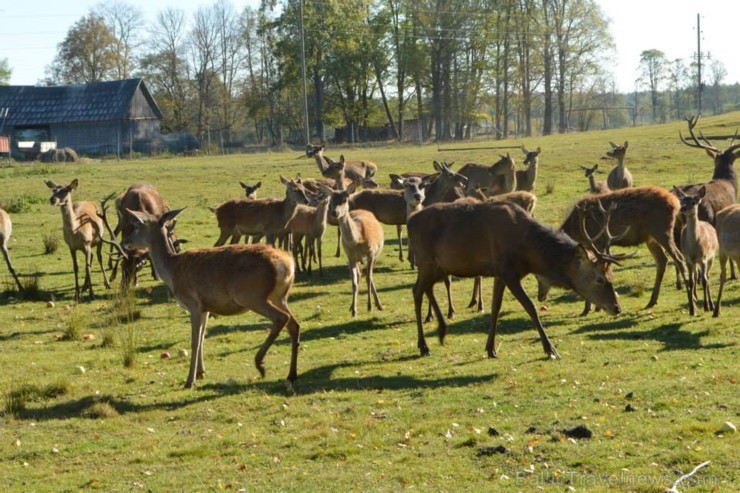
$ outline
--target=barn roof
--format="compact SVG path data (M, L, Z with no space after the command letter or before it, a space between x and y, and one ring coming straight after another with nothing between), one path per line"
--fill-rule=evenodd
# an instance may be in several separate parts
M0 86L0 108L9 108L5 126L32 125L41 125L54 123L85 122L97 122L132 118L130 112L132 99L139 89L157 118L161 118L162 114L143 81L139 78L79 85L43 87L33 86Z

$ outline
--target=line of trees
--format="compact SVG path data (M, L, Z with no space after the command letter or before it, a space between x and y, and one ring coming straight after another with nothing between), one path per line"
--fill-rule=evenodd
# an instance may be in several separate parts
M85 83L144 76L164 115L162 125L165 130L192 132L202 138L216 132L223 142L304 143L304 90L308 93L309 126L312 138L332 137L334 127L344 127L347 140L359 141L370 137L374 128L383 127L389 139L467 139L484 129L497 138L519 135L563 133L573 129L628 125L646 116L640 114L643 96L650 93L651 121L675 117L692 105L685 95L695 93L688 70L665 62L656 50L645 51L641 60L644 75L631 95L619 94L607 66L613 45L604 14L593 0L262 0L258 8L238 12L228 0L202 6L189 19L181 9L167 8L146 22L139 10L121 0L110 0L99 4L70 28L46 74L45 84ZM738 103L738 88L721 90L722 76L711 79L716 88L714 110ZM301 64L304 45L307 76L305 86ZM414 135L410 136L404 126L414 119Z

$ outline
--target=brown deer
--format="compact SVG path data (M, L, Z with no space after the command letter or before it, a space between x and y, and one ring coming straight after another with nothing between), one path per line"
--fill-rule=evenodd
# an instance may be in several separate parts
M584 176L588 178L589 182L589 193L594 194L606 193L611 191L608 185L604 182L597 182L594 175L596 173L602 173L604 172L598 169L598 164L594 164L591 168L581 165L580 167L584 172Z
M255 185L250 185L244 182L239 181L240 186L244 189L246 198L251 199L257 199L257 189L261 188L262 182L258 181Z
M10 217L6 211L0 208L0 245L5 261L10 272L13 277L19 292L23 292L23 288L20 282L16 272L12 265L7 247L12 233L12 225Z
M601 216L595 211L612 208L612 204L616 204L614 212L611 216L610 228L616 232L628 232L613 241L612 246L635 246L645 243L656 263L656 277L650 300L645 308L651 308L657 303L667 262L666 254L672 258L680 270L681 277L685 279L685 269L682 255L674 240L673 230L680 208L679 200L666 190L659 187L644 186L617 190L609 193L586 196L579 201L561 225L561 230L580 243L589 241L584 235L579 210L588 211L585 230L593 237L595 232L603 230L604 224L603 212ZM542 301L547 297L547 287L540 285L538 298ZM596 243L599 248L609 239L602 237Z
M534 190L538 172L539 156L541 152L541 148L539 147L534 151L527 150L523 145L522 150L525 155L523 163L527 168L523 170L516 170L516 190L521 191L526 191L530 192Z
M610 142L612 149L606 153L608 157L615 159L617 162L616 166L609 172L607 179L607 185L612 190L616 190L625 188L629 188L633 186L633 180L632 175L625 165L624 162L628 146L628 142L626 140L623 145L620 146L612 142Z
M719 244L721 273L720 276L720 283L717 298L714 304L714 311L713 316L718 317L720 313L720 306L724 285L727 279L727 272L726 265L728 260L731 261L740 262L740 204L733 204L718 212L715 217L716 219L716 228Z
M367 261L367 307L369 312L372 308L371 295L378 310L382 310L383 308L378 296L373 277L373 270L377 259L382 249L384 241L383 230L381 225L371 211L359 209L350 210L350 195L355 187L351 186L349 190L336 191L326 187L325 192L331 195L329 206L329 214L336 219L342 232L341 237L342 246L348 259L353 291L350 310L353 317L357 314L356 304L361 276L361 262Z
M418 337L418 347L422 356L430 354L424 336L421 317L421 305L424 294L430 300L439 323L438 334L440 342L444 343L447 327L433 292L433 285L450 275L463 277L492 276L494 280L490 330L486 345L487 355L492 358L497 356L495 344L496 328L505 288L509 289L530 316L538 331L546 354L550 357L558 356L540 321L537 310L522 287L521 280L525 275L533 273L548 279L552 283L569 287L610 314L619 314L621 309L612 285L610 265L613 260L595 251L587 250L563 233L552 230L533 219L522 208L506 202L485 202L473 203L463 201L446 204L435 204L412 215L408 223L409 236L416 256L418 275L413 291Z
M209 313L226 316L239 314L252 310L271 320L272 326L267 338L256 354L255 364L262 377L265 377L264 357L282 329L287 326L291 341L291 361L287 380L293 382L297 377L297 358L300 328L287 303L289 293L295 278L293 259L290 254L267 245L231 245L218 248L194 249L178 254L173 251L168 240L168 225L183 209L168 212L157 218L146 213L132 210L127 211L137 220L134 229L123 242L126 249L147 248L158 273L173 293L178 302L189 311L191 324L191 356L190 367L185 387L190 389L196 380L203 378L205 371L203 361L203 345Z
M374 177L377 171L377 165L370 161L365 160L357 161L345 161L344 155L341 155L338 163L323 155L324 145L315 146L309 145L306 153L308 157L314 157L320 172L324 177L336 179L343 173L345 177L351 180L357 186L364 186L365 179Z
M319 275L323 277L322 250L322 238L327 227L327 223L329 195L320 190L317 206L298 205L294 215L289 221L286 228L293 236L293 247L296 264L301 266L301 270L306 271L311 275L313 260L317 261L319 265ZM308 267L306 270L306 257L308 257ZM302 246L302 242L305 238L305 247ZM300 265L297 259L300 254Z
M427 183L433 183L439 175L439 171L434 173L418 172L405 172L398 175L404 178L409 178L413 177L421 179L427 179ZM436 160L432 162L436 170L442 166L446 167L450 172L452 167L454 162L449 163L445 162L440 163ZM390 186L391 189L396 189L400 190L403 189L403 186L391 177Z
M712 311L714 307L709 288L709 276L718 245L718 240L716 232L713 226L707 222L698 219L698 207L706 193L706 188L702 186L696 194L686 194L676 187L674 190L680 201L681 207L680 211L685 223L681 233L681 250L688 270L688 281L687 288L690 314L695 316L695 300L697 296L697 283L701 281L703 292L703 311Z
M491 194L497 194L510 192L516 190L517 184L517 179L514 167L516 166L513 159L508 152L506 155L500 155L501 159L492 165L488 166L472 163L466 164L457 172L467 178L467 184L466 193L477 188L489 189Z
M740 154L740 143L735 143L734 137L729 146L723 151L715 146L700 133L701 140L695 135L694 130L699 119L699 115L692 118L687 118L688 128L691 140L685 139L683 135L679 133L680 140L687 146L704 150L713 161L714 167L712 178L709 182L694 184L688 184L677 186L681 191L687 194L695 194L699 188L706 187L706 194L698 209L698 218L711 224L716 227L716 215L727 206L736 203L737 191L737 177L734 165L735 160ZM735 279L733 262L730 262L731 274L730 279ZM677 227L675 233L677 240L681 229ZM681 288L681 282L677 277L677 288Z
M289 180L281 176L280 180L286 186L286 194L284 200L272 199L240 199L230 200L218 206L215 211L220 231L220 235L214 246L221 246L231 237L231 244L237 244L242 236L267 236L268 242L273 244L276 236L285 232L285 228L288 222L293 215L298 204L308 204L308 199L305 189L300 180Z
M423 202L425 198L425 187L430 177L420 178L414 176L408 177L403 177L392 173L390 176L393 182L403 187L403 197L406 204L406 216L407 220L413 213L417 212L423 208ZM407 256L412 269L415 268L415 262L413 252L409 245Z
M85 280L81 290L89 289L89 299L95 298L91 278L92 256L92 248L96 247L96 253L106 289L111 287L106 274L102 259L102 249L104 241L104 224L94 203L88 201L72 202L72 191L76 189L79 181L75 179L68 185L58 185L46 179L45 184L53 191L50 200L51 205L60 207L62 218L64 239L68 246L72 258L75 277L75 301L80 302L79 271L76 252L82 250L85 257Z

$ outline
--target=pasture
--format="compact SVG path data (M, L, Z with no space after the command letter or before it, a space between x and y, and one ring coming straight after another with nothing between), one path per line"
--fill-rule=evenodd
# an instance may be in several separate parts
M71 259L64 243L59 209L50 205L46 179L63 185L78 177L74 200L95 200L137 182L152 182L173 208L188 207L178 218L177 235L190 240L185 249L213 245L219 233L211 207L244 194L238 182L263 182L259 197L283 197L279 176L318 176L316 162L295 152L54 165L16 164L0 167L1 202L13 219L10 255L23 283L36 282L37 299L18 299L6 266L2 264L0 306L0 388L4 406L0 411L0 481L3 491L619 491L658 492L705 460L712 463L678 487L681 492L737 491L740 487L737 433L719 431L727 420L739 425L738 322L740 315L740 280L727 283L720 319L701 311L689 317L685 291L676 290L673 269L669 264L657 307L645 311L654 278L654 262L645 247L615 250L632 255L613 274L624 313L614 318L597 311L581 319L582 301L571 293L555 288L539 314L561 360L547 360L531 320L508 292L505 296L499 327L498 360L487 360L484 348L489 319L492 280L484 280L484 313L467 309L473 280L454 279L453 294L457 310L444 346L438 344L435 323L426 325L431 357L418 356L411 289L416 273L398 260L395 227L385 226L386 241L374 274L384 311L366 312L363 280L357 318L350 318L351 284L345 257L335 258L336 230L330 226L324 238L324 277L299 275L288 301L302 328L297 380L291 390L285 383L290 357L290 342L285 330L265 358L267 377L262 380L252 362L270 323L254 313L211 319L204 347L206 375L191 391L183 388L190 358L178 352L191 347L188 314L171 299L164 284L143 271L127 317L115 289L105 290L96 265L92 273L97 299L75 305ZM703 151L685 146L677 139L686 122L665 125L508 141L443 144L440 149L470 147L467 151L438 151L438 146L327 148L326 156L373 160L379 167L378 180L387 187L389 172L432 171L432 161L494 163L499 151L473 148L500 145L541 146L535 217L557 227L571 204L589 188L579 164L610 169L614 162L602 159L611 142L630 141L626 163L637 185L673 185L710 180L713 164ZM699 120L704 135L731 134L740 126L740 112ZM134 363L123 365L124 348L134 346ZM717 261L710 276L715 296L720 272ZM534 300L537 284L528 276L524 287ZM49 255L43 249L56 238L58 249ZM519 149L510 149L518 163L524 158ZM442 285L436 287L443 311Z

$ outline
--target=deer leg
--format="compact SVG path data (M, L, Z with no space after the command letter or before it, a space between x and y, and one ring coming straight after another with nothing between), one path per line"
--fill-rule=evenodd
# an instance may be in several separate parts
M335 257L339 258L341 254L340 252L341 238L341 230L338 226L337 229L337 245L336 250Z
M226 229L222 228L220 232L220 235L216 242L215 241L214 247L216 247L224 245L229 237L231 236L231 230L227 231Z
M96 256L100 267L106 289L110 289L111 285L109 281L105 270L103 261L102 256L102 252L103 244L101 241L97 246Z
M718 317L720 313L720 308L724 285L726 281L727 272L726 269L726 265L728 258L724 253L720 252L720 270L721 268L719 286L717 297L714 306L713 317Z
M75 276L75 293L74 297L76 302L80 303L80 288L78 278L78 264L76 255L76 251L70 248L70 252L72 257L74 274Z
M421 318L421 309L425 292L425 288L420 285L421 275L419 275L413 289L414 306L416 322L417 322L417 348L420 350L421 356L429 356L429 349L426 343ZM431 313L431 301L428 308Z
M19 292L23 292L23 288L13 267L8 252L7 247L4 242L0 245L6 263L9 270L14 279L19 291Z
M687 283L686 283L689 308L689 312L691 316L695 315L695 287L697 278L696 273L696 265L689 265L689 273Z
M202 339L201 332L205 333L205 322L206 318L199 308L190 308L191 334L191 358L189 372L185 385L185 388L192 388L195 380L198 367L198 362L202 357L202 350L201 341Z
M430 352L425 340L421 318L421 308L425 294L429 302L430 309L433 309L438 319L438 336L441 344L444 344L444 339L447 333L447 326L435 297L433 289L436 280L433 274L431 275L419 267L417 281L413 288L418 338L417 346L420 351L421 356L429 356Z
M322 237L318 237L316 240L317 258L319 266L319 273L320 277L323 277L322 253Z
M702 275L704 295L704 311L713 311L714 305L711 294L709 274L711 270L712 264L712 260L708 260L704 265Z
M506 286L504 282L497 278L494 278L492 302L491 307L491 324L489 328L489 333L486 345L487 354L489 358L497 358L497 354L495 345L495 341L498 317L501 309L504 291Z
M558 358L559 356L546 334L541 322L536 308L527 295L524 290L519 279L512 279L505 283L510 291L524 308L534 323L540 336L544 351L551 358Z
M90 300L94 299L93 287L91 278L92 262L92 251L90 245L86 245L84 250L85 262L85 283L89 288L89 298Z
M448 303L448 319L453 319L455 311L451 294L451 276L446 275L443 279L444 285L446 290L446 294Z
M376 258L372 257L368 262L368 271L367 275L368 279L368 291L372 290L373 299L377 310L382 311L383 307L379 299L376 287L374 281L373 273L375 262L376 264ZM370 311L370 299L368 293L368 311Z
M204 342L209 316L209 312L203 312L202 317L201 327L199 335L199 348L195 379L200 380L204 378L205 372L203 357L204 353Z
M737 278L736 272L735 269L735 265L733 265L737 262L731 261L730 264L730 274L729 279L732 280L736 280ZM740 264L738 264L739 265L740 267Z
M478 298L480 290L480 277L475 277L474 282L473 291L470 302L469 303L467 307L470 308L477 306L478 302Z
M591 310L591 303L588 301L584 300L584 306L583 310L579 316L583 317L589 314Z
M349 267L352 280L352 301L350 309L352 317L355 317L357 313L356 304L357 297L359 288L358 286L360 279L360 272L359 274L360 267L359 263L351 261L349 263Z
M651 240L647 242L647 246L656 263L656 275L650 300L644 309L649 309L656 305L659 295L662 281L666 268L667 260L665 252L659 244ZM685 282L686 280L685 272L681 277ZM683 271L683 262L681 262L682 267L681 268Z
M402 233L402 225L396 225L398 242L399 246L399 259L402 263L403 261L403 254Z

